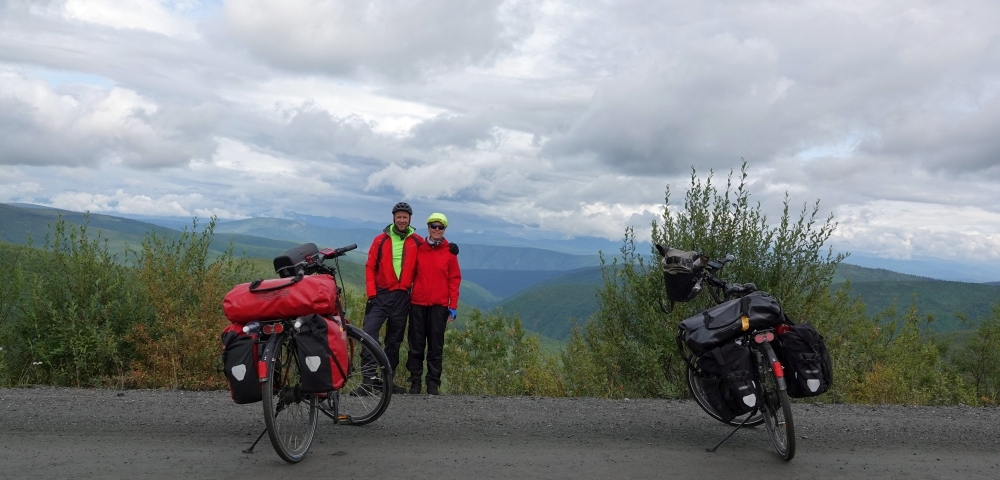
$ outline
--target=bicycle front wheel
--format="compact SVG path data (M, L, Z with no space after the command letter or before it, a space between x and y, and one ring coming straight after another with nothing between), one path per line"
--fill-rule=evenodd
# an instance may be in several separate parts
M339 422L352 425L363 425L376 420L385 412L391 400L393 381L393 375L387 356L377 342L362 330L352 325L347 325L347 332L350 356L348 379L339 392Z
M275 450L282 459L290 463L295 463L303 459L311 445L315 432L318 420L316 400L313 396L302 392L300 369L295 343L290 333L275 334L270 338L265 349L264 360L267 366L267 376L262 388L265 423L270 440Z
M689 365L687 368L687 382L692 396L698 405L709 415L716 420L734 426L739 426L742 422L744 427L755 427L765 422L764 417L761 413L757 413L743 423L746 415L739 416L727 422L720 416L711 404L707 400L704 388L703 379L696 374ZM689 359L693 365L697 361L697 357L692 355Z
M757 363L758 375L763 401L761 406L767 431L773 445L783 460L788 461L794 457L795 451L795 444L794 423L792 417L790 402L786 391L778 388L777 377L769 359L775 358L770 345L766 344L758 347Z

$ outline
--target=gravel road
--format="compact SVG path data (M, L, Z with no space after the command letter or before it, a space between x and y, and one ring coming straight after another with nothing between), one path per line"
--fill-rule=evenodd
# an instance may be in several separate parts
M786 464L776 456L762 427L740 431L714 454L704 451L728 432L728 428L710 419L691 401L647 400L558 399L519 397L397 395L381 420L364 427L338 426L323 417L308 458L296 465L285 464L274 452L265 437L252 454L241 453L264 428L260 404L234 405L226 392L196 392L133 390L122 392L38 387L0 390L0 478L292 478L495 478L733 478L1000 478L1000 408L821 405L794 404L798 448L796 457Z

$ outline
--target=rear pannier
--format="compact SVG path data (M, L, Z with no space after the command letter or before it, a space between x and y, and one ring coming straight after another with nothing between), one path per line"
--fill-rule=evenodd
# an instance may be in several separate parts
M221 339L223 350L223 363L233 401L238 404L244 404L258 402L262 400L261 386L258 379L256 367L257 361L257 352L255 338L243 332L242 325L233 324L224 329L221 335Z
M682 321L679 325L679 337L693 354L700 356L709 350L737 337L747 330L772 327L782 322L782 310L776 299L764 292L755 292L742 297L725 302Z
M319 315L308 315L297 320L298 328L294 335L297 348L301 379L302 391L308 393L320 393L333 391L342 388L347 378L349 358L347 336L340 317L327 318Z
M816 396L826 392L833 383L832 361L822 337L815 328L808 324L797 324L786 328L782 327L778 329L776 352L784 368L788 395L794 398L799 398Z
M277 279L261 280L237 285L225 296L223 304L225 316L233 323L243 324L254 321L294 318L311 314L332 315L337 314L337 290L333 278L327 275L312 275Z
M700 272L707 259L697 252L687 251L656 245L658 251L662 257L660 262L664 277L665 287L668 299L673 302L687 302L695 298L700 290L696 289L697 281L697 273Z
M750 412L758 405L758 389L753 380L749 355L746 347L733 342L708 351L699 360L699 366L703 376L704 391L708 402L724 421L728 422L737 416Z

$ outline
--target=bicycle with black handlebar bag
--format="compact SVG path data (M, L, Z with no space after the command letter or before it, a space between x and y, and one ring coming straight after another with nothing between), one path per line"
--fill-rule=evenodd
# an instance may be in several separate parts
M310 448L321 413L341 425L363 425L376 420L386 411L392 395L392 371L385 353L374 339L347 321L342 298L343 290L335 280L340 268L337 258L356 248L354 244L336 249L318 249L315 244L308 243L288 251L273 260L279 278L238 285L225 297L224 310L231 322L244 325L238 334L253 341L252 352L260 395L239 402L234 381L226 364L234 401L248 404L262 399L266 428L244 453L251 453L266 432L277 454L290 464L301 461ZM237 365L241 379L247 369L245 365ZM332 259L334 266L323 263Z
M702 290L707 290L716 305L680 322L676 339L678 351L687 366L686 379L692 396L701 409L715 419L735 428L708 451L713 452L741 428L765 424L769 438L780 457L787 462L795 455L794 423L782 364L771 343L789 326L778 302L767 293L758 291L753 283L731 284L717 276L725 265L736 259L732 254L719 261L713 260L698 252L690 252L657 245L670 307L660 304L665 314L673 310L674 302L686 302L694 299Z

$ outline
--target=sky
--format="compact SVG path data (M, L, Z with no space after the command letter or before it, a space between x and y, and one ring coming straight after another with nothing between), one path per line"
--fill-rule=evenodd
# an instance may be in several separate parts
M1000 280L1000 225L1000 4L994 1L738 1L387 0L177 1L143 0L0 0L0 202L23 202L94 213L231 219L304 214L389 223L391 204L405 199L419 216L442 210L465 232L501 231L529 237L620 239L629 225L643 241L662 209L667 185L674 205L682 199L693 169L720 181L747 161L751 198L776 220L786 193L794 207L820 200L822 216L833 214L838 225L829 245L871 265L951 265L954 279Z

